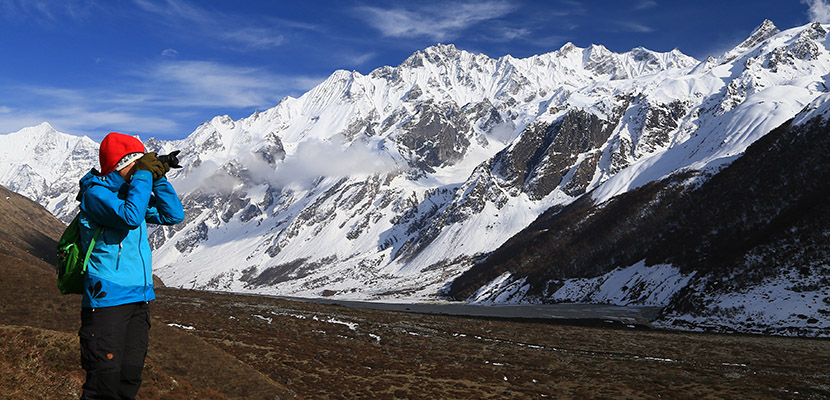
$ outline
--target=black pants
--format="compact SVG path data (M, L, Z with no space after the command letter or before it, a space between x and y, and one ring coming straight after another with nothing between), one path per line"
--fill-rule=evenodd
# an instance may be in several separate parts
M79 330L82 366L86 371L86 381L83 386L83 393L80 399L134 399L141 384L141 376L147 351L150 325L149 304L144 302L109 307L97 308L82 308L81 315L82 326Z

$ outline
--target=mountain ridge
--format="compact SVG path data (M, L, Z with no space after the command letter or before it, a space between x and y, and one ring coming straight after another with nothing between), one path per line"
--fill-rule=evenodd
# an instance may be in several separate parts
M660 54L639 48L616 54L597 44L584 49L568 44L551 53L520 59L507 56L495 59L439 44L415 53L397 67L381 67L366 75L342 70L299 98L286 98L272 108L235 121L223 115L201 124L188 138L170 142L147 139L147 148L164 153L180 148L184 169L168 174L182 195L188 217L181 226L157 228L150 237L156 252L157 272L166 283L181 287L306 296L332 295L339 298L396 301L441 300L455 278L552 207L561 208L587 195L598 204L679 171L700 171L703 178L733 162L748 146L797 113L826 89L824 76L830 73L830 59L823 25L811 24L782 31L766 20L726 58L698 61L675 51ZM40 200L64 220L73 204L42 196ZM216 259L233 260L229 265L215 263Z

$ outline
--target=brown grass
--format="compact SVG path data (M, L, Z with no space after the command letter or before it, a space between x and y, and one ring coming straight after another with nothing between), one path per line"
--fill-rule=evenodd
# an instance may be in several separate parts
M481 319L375 311L270 298L168 289L157 289L158 300L152 303L153 328L140 399L445 399L616 398L830 398L830 341L760 336L696 334ZM0 397L14 399L62 399L78 397L84 374L80 367L78 339L80 296L60 296L49 264L35 259L38 267L16 257L0 254L0 273L3 278L0 303ZM183 330L167 324L193 326L196 330Z
M0 254L0 272L4 288L0 292L0 355L0 398L23 399L63 399L79 397L85 374L80 365L79 343L77 333L80 326L80 295L61 295L56 286L56 279L45 262L39 267L35 267L18 258ZM151 331L151 344L144 373L144 382L138 396L142 399L204 399L293 398L290 392L225 352L193 335L169 327L154 319Z
M3 345L0 349L0 386L6 399L65 398L77 397L83 382L83 372L78 368L71 368L75 364L79 364L77 345L77 336L66 333L28 327L0 325L0 341Z
M159 288L151 309L154 319L140 399L356 399L653 398L830 398L830 341L760 336L697 334L467 318L365 310L269 298ZM5 287L0 296L0 396L15 399L64 399L78 396L83 377L78 350L80 296L62 296L56 291L54 274L10 256L0 255L0 269ZM180 329L167 324L191 325L195 330Z
M308 399L395 399L608 398L821 398L829 396L830 341L756 336L677 333L606 327L587 327L373 311L258 297L165 289L153 312L161 322L195 327L187 332L207 341Z

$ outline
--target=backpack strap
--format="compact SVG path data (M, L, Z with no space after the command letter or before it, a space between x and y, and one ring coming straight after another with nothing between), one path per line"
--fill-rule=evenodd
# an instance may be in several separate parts
M82 273L86 274L88 260L94 247L97 238L101 230L100 224L99 226L97 226L94 234L91 240L86 253L84 259L82 266ZM76 197L76 201L82 201L83 196L86 190L80 190ZM100 173L93 167L91 171L95 176L100 176ZM79 219L80 213L75 217Z
M101 226L98 226L91 240L84 258L82 266L82 273L86 274L88 260L94 247L97 237L101 230Z

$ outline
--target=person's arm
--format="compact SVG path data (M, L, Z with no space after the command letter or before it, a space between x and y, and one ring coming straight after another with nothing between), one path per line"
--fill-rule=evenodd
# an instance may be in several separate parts
M183 221L185 217L183 207L173 187L165 177L163 177L153 182L153 195L150 200L146 215L146 221L151 223L165 225L171 225L179 223Z
M93 186L84 193L81 208L92 220L101 225L115 228L134 229L139 226L145 217L152 192L152 174L148 171L140 170L135 172L129 184L129 188L125 199L118 198L118 193L114 192L107 188L100 186Z

